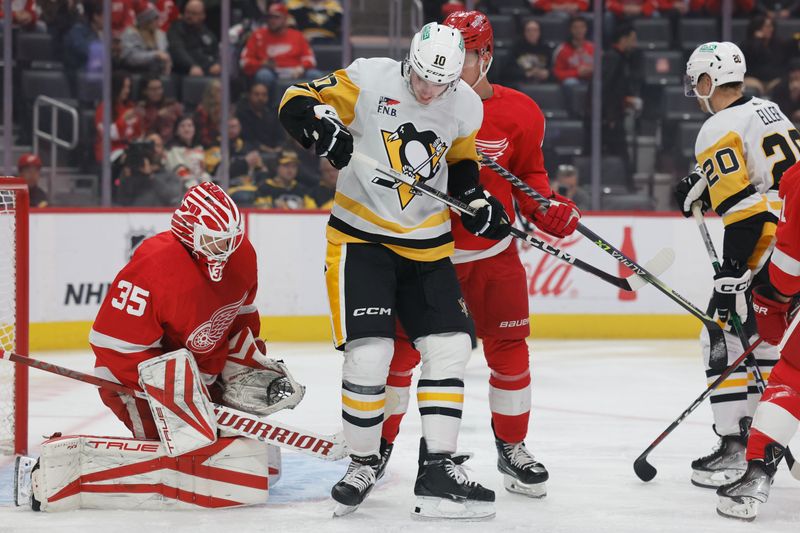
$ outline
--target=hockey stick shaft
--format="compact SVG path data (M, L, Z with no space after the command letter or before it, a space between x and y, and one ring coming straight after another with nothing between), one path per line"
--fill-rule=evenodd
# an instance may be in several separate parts
M702 321L708 330L712 348L711 352L710 363L711 368L716 369L724 368L727 357L727 352L721 327L714 320L643 267L631 259L607 241L578 221L577 231L589 239L602 250L643 278L687 311ZM478 151L483 163L544 207L549 207L550 201L523 181L480 151Z
M323 459L328 460L338 460L346 456L347 452L341 434L329 435L320 435L276 421L213 403L218 426L225 429L227 433L249 438ZM6 351L0 350L0 359L3 359L93 385L106 390L147 400L146 394L121 384L86 373L44 361Z
M475 210L468 205L454 198L439 190L417 181L380 163L374 159L355 151L352 157L392 180L404 183L413 189L444 203L456 211L474 216ZM559 249L516 228L511 227L511 234L515 237L544 252L598 277L619 288L628 291L634 291L638 288L632 287L628 279L615 276L599 269Z
M760 337L746 350L739 357L735 362L725 369L722 373L713 383L708 386L702 394L693 401L691 405L660 434L645 450L634 462L634 469L638 477L644 481L648 481L654 477L655 473L655 469L646 460L648 455L687 417L721 384L731 375L762 341Z

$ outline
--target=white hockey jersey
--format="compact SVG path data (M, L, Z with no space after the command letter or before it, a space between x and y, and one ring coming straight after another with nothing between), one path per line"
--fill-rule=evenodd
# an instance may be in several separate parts
M730 225L766 212L775 215L764 225L761 238L747 263L754 272L760 270L769 255L781 206L777 193L781 175L800 158L800 134L775 103L758 98L742 97L731 105L708 118L698 134L695 146L696 159L708 182L712 208L721 216L726 227Z
M349 67L312 82L293 85L284 94L280 107L295 96L311 97L334 107L353 135L354 149L401 172L412 173L416 179L442 191L447 191L448 165L465 160L479 161L475 145L475 137L482 121L483 107L480 98L466 83L460 81L455 91L426 105L419 104L410 92L402 75L402 63L386 58L356 59ZM434 261L453 254L449 209L438 200L412 193L409 187L378 176L376 172L354 159L339 174L327 235L328 241L334 244L361 242L381 243L406 258L423 261Z

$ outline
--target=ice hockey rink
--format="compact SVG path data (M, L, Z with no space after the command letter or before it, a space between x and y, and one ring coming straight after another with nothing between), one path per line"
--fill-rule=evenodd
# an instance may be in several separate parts
M329 490L344 472L347 461L325 462L294 453L283 452L283 478L270 492L270 503L258 507L218 511L107 511L85 510L49 514L13 507L11 500L11 463L6 459L0 470L0 533L44 531L194 532L307 531L311 532L434 531L631 532L798 532L800 521L800 484L782 467L777 474L770 498L754 523L735 522L715 515L716 493L689 484L690 460L710 452L717 438L711 431L711 411L706 402L649 456L659 473L650 484L636 478L631 464L644 448L703 391L705 386L698 344L692 341L531 341L533 376L533 412L527 445L549 469L548 495L539 501L506 492L495 466L496 456L489 423L487 369L481 351L474 351L466 375L465 407L459 448L476 454L467 464L471 478L497 491L496 519L470 523L418 521L410 518L420 425L413 398L386 475L355 514L333 520ZM93 386L31 369L30 436L35 444L38 436L59 431L65 434L128 435L125 429L101 403ZM286 360L298 381L308 386L304 401L295 409L275 416L325 434L339 430L340 355L327 344L272 343L269 352ZM90 371L93 359L89 352L39 353L41 358L80 370Z

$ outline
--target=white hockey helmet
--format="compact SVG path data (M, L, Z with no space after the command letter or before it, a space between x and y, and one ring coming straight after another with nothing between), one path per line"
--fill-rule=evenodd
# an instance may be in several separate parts
M410 76L412 70L423 80L436 85L448 85L447 90L443 92L442 96L452 91L460 79L465 57L465 46L461 32L457 29L436 23L429 23L413 36L408 57L403 66L403 73L411 90Z
M708 42L697 47L691 55L686 65L685 92L687 96L693 96L703 100L709 112L713 113L709 100L716 87L733 82L743 82L746 71L746 66L744 54L736 44L729 42ZM697 84L702 74L707 74L711 81L711 89L708 95L698 95L696 89Z

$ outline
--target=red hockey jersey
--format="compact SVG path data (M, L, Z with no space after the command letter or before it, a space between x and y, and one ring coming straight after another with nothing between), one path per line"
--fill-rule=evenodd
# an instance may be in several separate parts
M769 269L770 280L777 290L786 295L792 295L800 293L800 163L793 166L782 175L779 188L779 195L783 201L781 214L778 224L776 235L776 244L772 254Z
M96 356L95 373L99 376L139 389L137 365L143 361L184 347L192 352L205 381L209 385L222 370L228 351L228 339L247 326L258 337L260 327L259 316L254 303L257 290L257 264L255 251L246 237L225 265L222 281L211 282L205 265L195 259L169 230L144 241L114 280L96 318L90 333L89 341Z
M541 148L544 135L545 121L541 110L532 99L520 92L497 84L493 84L494 95L484 101L484 118L476 139L477 148L546 197L552 194ZM459 217L452 216L452 229L456 249L452 259L455 264L493 256L506 249L511 243L511 236L499 242L475 236L464 228ZM538 204L490 169L482 167L480 173L480 182L488 192L501 201L512 222L515 218L513 199L517 200L523 214L530 215L538 208Z

